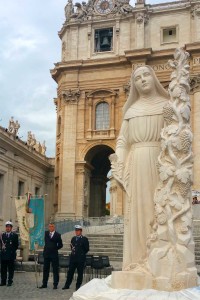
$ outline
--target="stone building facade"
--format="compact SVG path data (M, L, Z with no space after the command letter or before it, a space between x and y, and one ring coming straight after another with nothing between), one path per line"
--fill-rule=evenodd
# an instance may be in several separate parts
M59 33L62 45L62 58L51 71L52 77L58 83L57 97L55 101L57 108L57 125L55 171L55 184L56 218L80 216L78 217L97 217L104 214L107 177L110 167L108 156L114 152L116 141L122 121L122 109L127 97L131 72L138 66L148 64L153 68L164 87L168 87L171 71L168 60L173 58L175 48L184 47L190 54L192 119L191 123L194 134L193 150L195 155L194 160L194 189L200 190L200 45L200 0L185 0L153 5L148 4L147 0L137 0L134 6L130 5L128 0L90 0L86 3L72 5L72 1L68 0L65 10L66 20ZM123 215L123 192L111 178L111 214Z
M15 227L17 226L17 222L15 204L15 196L23 196L29 192L33 195L44 195L45 199L45 224L54 216L54 159L48 158L34 147L21 140L11 128L6 128L0 127L0 228L4 228L4 222L11 219Z

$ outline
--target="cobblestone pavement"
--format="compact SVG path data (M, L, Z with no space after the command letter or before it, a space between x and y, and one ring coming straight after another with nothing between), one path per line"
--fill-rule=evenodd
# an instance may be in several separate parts
M19 300L24 299L41 300L58 299L58 300L62 299L69 300L75 290L75 282L74 280L69 290L61 290L65 282L65 274L63 273L60 274L60 280L59 285L57 290L53 290L53 280L52 275L50 275L48 284L48 288L44 289L38 289L36 286L36 282L35 273L31 272L15 272L14 277L14 284L10 287L4 286L0 287L0 299L6 300L9 299L14 299ZM38 285L40 286L42 283L42 274L38 275Z

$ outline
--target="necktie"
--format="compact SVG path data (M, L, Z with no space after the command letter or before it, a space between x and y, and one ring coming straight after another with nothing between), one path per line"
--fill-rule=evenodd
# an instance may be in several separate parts
M7 238L9 238L9 233L7 233Z
M52 233L50 231L50 238L52 238Z

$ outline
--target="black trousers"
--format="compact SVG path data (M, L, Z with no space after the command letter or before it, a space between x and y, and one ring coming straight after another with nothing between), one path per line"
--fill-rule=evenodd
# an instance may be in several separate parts
M65 286L70 286L72 282L75 271L77 269L78 276L77 278L76 287L77 289L80 288L81 285L83 280L83 273L85 265L85 261L76 261L70 260L69 271L68 269L66 284L65 282Z
M48 281L50 268L50 264L52 264L53 274L53 285L56 286L58 285L59 281L59 260L58 256L54 256L56 257L44 257L43 275L43 285L47 285Z
M6 284L7 280L7 276L8 278L8 283L11 284L12 284L13 280L14 272L14 260L1 260L1 283Z

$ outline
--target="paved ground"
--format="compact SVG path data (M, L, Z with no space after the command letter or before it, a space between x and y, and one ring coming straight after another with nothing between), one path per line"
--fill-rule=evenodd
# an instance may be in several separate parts
M0 287L0 299L6 300L9 299L17 299L15 300L28 299L37 300L62 299L69 300L75 290L75 282L74 280L69 290L62 290L65 280L65 274L63 273L60 274L60 282L57 290L53 290L53 280L52 276L50 276L47 289L38 289L36 286L36 280L34 272L15 272L13 285L10 287L4 286ZM38 278L38 285L40 286L42 282L42 273Z

